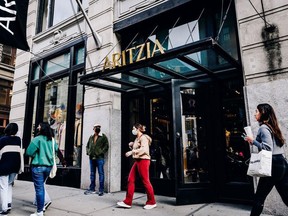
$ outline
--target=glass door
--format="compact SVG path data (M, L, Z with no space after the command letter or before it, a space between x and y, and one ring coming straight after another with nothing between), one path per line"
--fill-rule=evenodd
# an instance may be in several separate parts
M209 128L209 104L212 103L209 99L209 94L207 94L205 86L194 83L177 80L172 81L173 112L175 143L174 143L176 175L176 204L201 203L214 201L216 192L213 186L214 182L214 170L213 155L210 153L214 151L209 138L209 133L213 132Z
M245 203L251 200L253 192L253 187L252 180L246 175L247 169L247 165L245 162L249 159L250 155L249 149L241 137L245 123L245 115L243 91L241 91L241 83L236 80L227 80L224 82L209 82L205 83L189 82L181 80L172 80L173 116L173 127L174 139L176 186L176 204L199 203L221 201L235 201Z

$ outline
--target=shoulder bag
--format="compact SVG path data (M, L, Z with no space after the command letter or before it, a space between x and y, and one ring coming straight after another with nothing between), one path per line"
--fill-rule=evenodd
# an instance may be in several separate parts
M49 175L50 178L54 178L56 176L57 168L55 157L55 142L54 138L52 138L52 142L53 156L53 165Z
M272 164L272 151L262 150L260 152L256 153L251 152L251 156L248 168L247 175L255 177L267 177L271 176Z

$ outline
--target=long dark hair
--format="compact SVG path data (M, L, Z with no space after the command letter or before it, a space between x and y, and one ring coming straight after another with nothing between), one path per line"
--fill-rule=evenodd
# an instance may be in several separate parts
M40 135L46 136L47 138L47 140L52 140L53 135L51 131L51 129L49 123L45 122L41 122L43 123L39 123L40 127L40 129L38 133L37 132L37 136Z
M279 127L276 115L275 116L275 112L271 105L267 104L268 103L258 104L257 108L261 115L260 114L260 118L259 122L263 124L265 124L271 129L272 133L277 141L276 144L281 147L284 145L285 141L285 140Z
M4 132L7 136L11 136L12 134L12 136L16 135L16 134L18 131L18 125L15 123L9 123L4 130Z

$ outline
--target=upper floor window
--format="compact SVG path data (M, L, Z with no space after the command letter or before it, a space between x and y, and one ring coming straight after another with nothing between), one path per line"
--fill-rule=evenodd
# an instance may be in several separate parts
M11 66L15 66L16 52L16 48L12 48L12 47L6 45L2 45L3 47L1 59L1 63L3 63Z
M12 87L12 82L3 80L0 80L0 105L10 106L11 100L11 95L10 95Z
M37 33L44 31L49 28L72 16L78 12L80 11L80 10L75 0L41 0L39 1L38 12ZM83 9L88 7L89 0L80 0L81 3L82 1L82 5Z

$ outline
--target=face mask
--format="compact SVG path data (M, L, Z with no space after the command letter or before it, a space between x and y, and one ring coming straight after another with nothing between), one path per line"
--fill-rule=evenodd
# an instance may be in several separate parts
M132 132L133 135L137 135L137 129L133 129Z
M100 128L96 128L95 131L97 133L99 133L100 132Z

